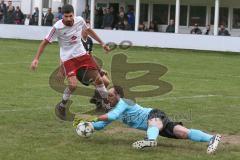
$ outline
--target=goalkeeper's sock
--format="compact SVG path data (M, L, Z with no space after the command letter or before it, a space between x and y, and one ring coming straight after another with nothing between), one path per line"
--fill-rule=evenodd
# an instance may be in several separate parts
M188 139L189 139L196 142L210 142L210 141L213 136L213 135L208 134L202 131L194 129L190 129L190 132L188 134Z
M147 136L148 140L156 140L159 134L159 128L155 126L150 126L149 128L148 126L147 132Z

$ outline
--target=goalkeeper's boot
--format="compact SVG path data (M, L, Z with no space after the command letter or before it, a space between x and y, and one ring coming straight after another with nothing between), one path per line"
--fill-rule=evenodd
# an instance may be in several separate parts
M133 148L138 149L142 149L148 147L156 147L157 145L157 141L155 140L151 140L147 139L145 140L141 140L133 143L132 146Z
M208 145L207 152L207 154L213 154L216 150L218 146L221 139L221 135L220 134L216 134L218 135L213 136L210 141Z

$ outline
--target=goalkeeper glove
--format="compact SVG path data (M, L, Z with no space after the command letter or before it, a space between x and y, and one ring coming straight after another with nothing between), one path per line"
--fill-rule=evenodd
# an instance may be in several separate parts
M75 115L75 117L73 121L73 126L76 127L79 123L86 122L97 122L98 120L98 118L94 116L90 116L85 118L83 117L78 116L80 115Z

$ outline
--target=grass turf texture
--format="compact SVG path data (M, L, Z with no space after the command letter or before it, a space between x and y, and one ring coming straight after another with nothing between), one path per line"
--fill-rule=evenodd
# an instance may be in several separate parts
M136 160L147 159L160 159L164 160L175 159L181 160L190 159L214 159L218 160L223 159L238 159L240 156L240 144L222 143L219 148L216 155L206 155L206 143L196 143L188 141L167 139L162 137L158 140L158 147L141 151L137 151L131 148L131 143L142 138L146 135L141 132L135 132L118 123L111 124L105 131L97 132L90 138L86 139L77 136L70 122L63 122L56 118L54 112L54 107L61 98L62 94L56 92L49 87L48 79L53 70L58 66L58 47L56 43L48 47L41 58L38 69L36 73L30 72L28 68L36 52L39 42L35 41L11 40L0 39L0 72L1 76L0 81L0 115L1 119L0 124L0 159L9 160L21 160L25 159L44 160L53 160L66 159L70 160L81 159L115 159ZM125 51L119 49L115 50L109 55L102 54L102 49L98 46L94 46L94 53L104 61L104 69L109 71L111 59L114 54L123 53L127 55L129 63L146 62L152 62L162 64L168 68L168 72L161 79L172 84L174 88L170 93L162 96L150 98L142 98L138 99L139 103L145 106L151 106L155 108L160 108L177 120L182 120L187 127L200 129L214 133L220 133L226 135L234 135L239 137L240 133L240 78L239 73L240 55L229 53L221 53L202 51L194 51L148 48L133 47ZM85 112L93 108L88 102L89 98L81 96L72 96L74 102L71 109L75 112ZM234 141L240 141L238 138Z

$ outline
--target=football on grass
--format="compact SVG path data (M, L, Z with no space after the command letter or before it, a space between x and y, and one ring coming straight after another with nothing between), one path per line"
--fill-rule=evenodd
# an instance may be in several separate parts
M89 137L93 134L94 130L94 128L92 124L93 123L87 122L82 122L78 124L76 130L77 134L82 137Z

